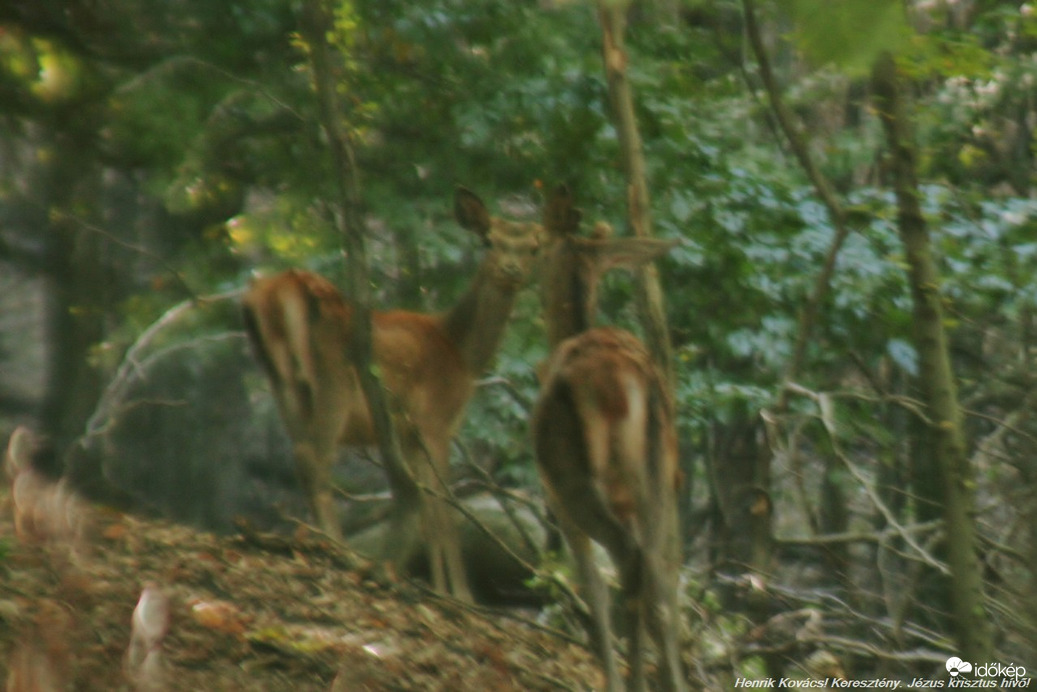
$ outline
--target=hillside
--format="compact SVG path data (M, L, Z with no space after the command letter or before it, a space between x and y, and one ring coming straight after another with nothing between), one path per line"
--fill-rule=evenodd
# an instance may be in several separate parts
M587 689L601 685L597 667L587 651L551 633L507 615L468 607L436 596L413 584L374 579L370 564L303 529L291 538L268 535L215 536L185 527L102 510L56 494L48 512L59 511L62 530L54 530L53 518L20 516L19 538L12 517L17 505L6 492L0 496L0 679L25 681L54 675L60 689L95 690L132 689L123 668L135 608L144 586L150 583L169 598L169 627L161 647L157 689L226 690L329 690L369 690L530 690Z

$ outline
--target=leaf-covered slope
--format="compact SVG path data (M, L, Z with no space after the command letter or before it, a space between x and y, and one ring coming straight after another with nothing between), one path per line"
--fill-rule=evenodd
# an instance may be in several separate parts
M167 689L218 690L330 690L384 690L493 690L586 689L601 686L597 667L586 650L516 620L489 615L433 596L409 584L382 585L370 577L370 565L308 533L289 539L271 536L221 537L180 526L78 507L77 526L90 526L84 537L64 541L17 538L11 519L13 504L5 493L0 501L0 678L52 674L70 690L130 689L122 664L130 638L134 608L145 584L154 584L170 598L170 629L162 642L163 676Z

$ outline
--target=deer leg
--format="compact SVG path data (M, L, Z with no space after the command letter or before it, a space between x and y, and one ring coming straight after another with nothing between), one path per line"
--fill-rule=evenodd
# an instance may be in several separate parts
M461 546L460 528L457 523L449 505L437 500L444 513L443 524L447 529L442 552L448 578L450 591L456 598L468 602L474 601L469 584Z
M422 495L421 504L421 514L429 559L430 574L434 588L443 593L448 593L465 602L473 602L462 553L459 528L448 500L449 441L444 444L421 444L419 440L408 450L414 455L407 458L412 461L411 467L423 484L434 492Z
M657 501L646 505L641 514L647 517L645 526L646 540L650 542L650 548L645 551L644 573L646 596L644 605L646 624L658 651L658 676L661 688L673 692L684 692L687 688L687 677L680 654L681 615L679 596L679 577L681 558L680 532L673 486L662 483L654 494Z
M447 593L447 587L440 542L441 520L432 497L428 494L427 488L438 492L439 487L432 472L431 461L429 451L416 432L398 430L404 461L420 487L421 491L416 498L417 506L413 507L399 508L409 517L417 516L419 520L417 526L409 519L405 526L408 531L415 531L421 536L428 562L430 580L434 589L442 593ZM399 541L403 537L390 537L394 541Z
M646 599L644 603L647 626L658 648L659 660L659 676L665 689L671 692L684 692L686 688L685 675L678 645L679 617L676 579L666 578L669 574L662 565L646 560L645 572Z
M342 535L331 487L331 466L333 453L310 441L306 440L294 443L294 455L299 478L315 522L323 531L336 540L342 541ZM334 450L333 443L330 449Z
M644 593L643 552L633 535L613 514L596 484L590 483L579 496L582 502L578 507L579 527L576 531L561 524L569 542L591 600L591 606L603 640L599 644L605 665L610 688L622 689L611 645L610 598L593 558L588 539L593 539L605 548L619 572L622 603L628 623L628 643L627 654L632 688L640 692L646 689L642 656Z
M449 564L450 554L448 545L447 526L451 523L440 499L425 495L422 502L422 514L429 562L430 574L434 588L441 593L452 593Z
M594 529L593 538L604 546L619 572L621 587L621 601L626 620L627 648L627 660L630 671L630 688L639 692L644 692L647 688L643 657L643 645L646 622L645 614L649 604L650 590L649 586L650 578L647 552L640 544L634 535L609 509L600 495L592 493L589 497L595 497L598 501L587 502L583 508L587 513L583 517L590 520L588 526Z
M441 543L440 550L449 592L455 597L466 602L474 602L469 583L461 546L461 535L455 512L448 499L450 495L449 480L449 462L450 440L435 446L432 459L433 467L436 472L436 486L442 496L429 498L440 513L440 524L443 530L439 538Z
M585 590L584 596L590 608L596 631L590 634L605 671L608 692L622 692L623 686L615 654L612 647L612 632L609 591L594 560L592 545L586 534L572 526L565 527L564 520L560 519L562 530L574 558L580 580Z
M430 546L430 552L436 588L466 602L474 601L469 585L461 548L459 528L448 504L438 498L426 498L426 504L430 505L430 511L436 517L430 525L434 532Z
M627 659L630 670L630 687L637 692L645 692L647 688L643 659L643 645L645 625L644 618L646 603L644 552L639 546L630 545L625 541L617 550L615 547L609 550L620 573L622 606L624 610L627 639Z
M342 534L332 492L331 470L335 459L341 421L329 420L322 412L337 409L333 402L320 400L311 384L303 377L288 382L277 375L283 370L288 372L300 370L298 364L281 364L269 371L281 415L293 444L293 454L298 478L313 520L320 529L336 540L342 541ZM281 360L290 360L291 354L280 350Z

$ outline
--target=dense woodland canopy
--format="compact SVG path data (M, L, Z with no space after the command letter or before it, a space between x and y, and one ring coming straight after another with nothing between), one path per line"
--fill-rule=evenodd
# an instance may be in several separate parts
M727 1L657 0L632 5L625 40L655 235L680 242L658 265L671 344L681 452L686 662L704 683L767 675L936 676L952 654L1037 668L1037 429L1032 361L1037 330L1037 235L1033 134L1037 125L1037 6L988 0ZM265 527L285 527L283 512L302 517L287 444L266 385L244 340L236 299L251 273L302 265L346 286L334 164L318 105L298 1L7 0L0 4L0 433L27 421L50 437L55 454L41 462L51 474L71 473L86 492L221 532L240 514ZM470 187L504 215L536 218L547 191L562 181L573 189L589 226L601 218L627 234L627 182L602 59L599 16L586 1L334 0L331 31L339 122L353 148L372 305L437 311L467 286L481 249L453 220L450 201L456 184ZM500 352L472 402L454 452L458 491L491 484L539 498L527 423L547 345L535 289L522 294ZM632 281L620 273L603 287L601 320L640 330ZM370 493L381 472L363 464L339 477L351 493Z

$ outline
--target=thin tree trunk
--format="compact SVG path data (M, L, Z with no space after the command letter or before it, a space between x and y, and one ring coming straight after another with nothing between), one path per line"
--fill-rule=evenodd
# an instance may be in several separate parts
M815 280L814 286L799 314L799 323L791 357L786 367L784 375L786 381L792 381L799 376L820 308L828 293L838 254L850 231L845 212L830 182L817 165L810 153L809 147L781 95L756 21L755 4L752 0L743 0L747 36L759 66L760 77L776 120L786 138L793 153L809 179L828 214L835 231L834 237L821 269ZM782 413L787 409L789 390L783 387L779 393L779 399L775 407L777 413Z
M951 573L950 596L958 647L956 653L970 661L989 661L993 652L992 629L983 605L982 564L977 554L971 476L961 424L961 416L943 323L939 276L932 255L928 229L919 204L919 192L912 136L899 90L896 64L888 52L878 59L872 72L872 86L876 105L887 136L898 209L898 226L909 267L909 280L913 301L914 344L919 356L919 386L931 419L931 457L940 477L946 535L946 552Z
M45 270L51 287L47 311L49 360L47 388L41 410L41 422L55 449L63 453L81 434L102 387L102 373L90 359L91 350L103 341L113 285L106 255L106 242L102 237L84 230L83 223L98 213L100 178L94 157L96 134L88 123L76 123L74 116L61 117L51 134L55 150L64 152L43 179L47 211ZM74 208L82 210L83 219L73 214ZM63 470L56 467L46 471L58 474Z
M330 11L323 0L306 0L303 6L302 26L310 49L310 57L321 122L329 143L337 194L334 216L343 240L346 256L347 295L354 307L349 352L370 410L381 456L386 469L394 501L393 516L383 555L400 570L418 550L418 517L422 499L420 489L403 459L387 404L387 398L379 378L372 368L371 313L360 183L352 143L340 123L341 115L336 94L337 81L326 36L333 26Z
M102 242L99 238L79 232L74 219L62 218L51 222L49 230L48 272L52 287L48 309L48 338L50 351L48 383L41 414L43 428L54 442L56 449L63 450L83 432L84 425L101 389L101 373L90 361L90 351L103 340L105 314ZM47 469L58 473L60 469Z
M628 0L599 0L598 7L603 36L603 57L614 122L620 139L624 170L626 175L628 220L635 236L648 237L652 236L650 200L646 177L641 138L638 130L631 86L627 76L627 56L624 41ZM654 266L649 265L637 270L637 300L647 345L669 382L674 382L671 346L661 286Z
M792 152L810 181L826 210L835 233L812 288L799 312L796 336L783 376L784 382L794 382L800 375L805 364L807 348L811 341L823 305L829 293L838 255L851 230L845 210L831 183L821 170L811 154L807 139L784 100L771 66L771 62L758 26L754 0L743 0L746 35L758 65L760 78L774 117ZM839 465L831 455L826 461L820 493L821 524L818 528L823 532L838 533L844 531L847 514L845 494L834 476ZM832 564L840 582L850 595L854 592L853 583L848 577L846 546L836 546L826 550L826 559ZM781 387L772 412L779 417L787 413L791 388Z

